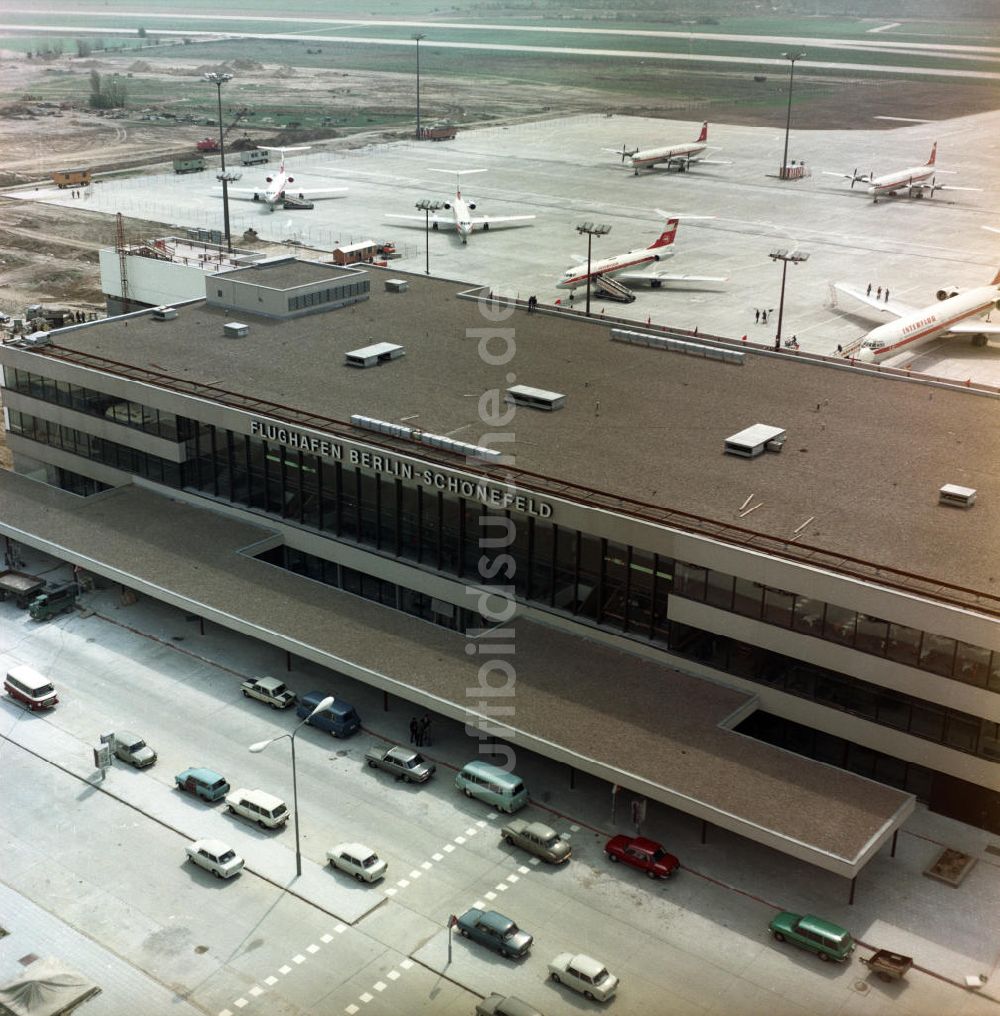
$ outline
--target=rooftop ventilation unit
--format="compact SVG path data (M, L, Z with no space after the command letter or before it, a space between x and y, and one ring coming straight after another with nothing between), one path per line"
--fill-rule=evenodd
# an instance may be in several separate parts
M978 491L974 489L952 484L946 484L939 489L939 504L965 508L969 508L974 505Z
M488 461L497 460L502 456L500 451L453 440L444 436L427 433L404 426L352 413L351 420L352 425L368 430L410 440L468 457Z
M224 324L224 335L228 338L238 338L247 336L249 333L249 325L240 322L233 321Z
M516 385L506 390L505 402L520 406L550 411L560 409L565 405L566 395L524 385Z
M726 453L748 458L756 457L765 451L780 452L786 438L786 430L763 424L756 424L726 439L724 449Z
M745 361L745 352L687 341L669 336L660 336L619 329L611 329L611 340L653 348L661 349L737 365L743 365Z
M391 343L383 342L345 353L345 364L351 366L365 368L397 359L405 355L404 347Z
M176 319L178 315L177 308L170 306L157 306L152 311L152 316L153 320L163 321Z
M402 279L390 279L385 281L385 289L387 292L400 293L407 292L409 284L408 280Z

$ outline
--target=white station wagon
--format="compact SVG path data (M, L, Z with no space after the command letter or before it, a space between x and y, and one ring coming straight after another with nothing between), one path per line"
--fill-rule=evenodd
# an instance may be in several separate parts
M608 972L605 966L597 960L583 954L561 953L548 966L551 979L557 983L564 984L585 995L588 999L602 1001L610 999L616 992L619 982L618 978Z
M336 846L326 853L330 865L354 876L357 880L371 883L383 877L387 869L387 862L379 858L371 848L358 843L344 843Z
M213 839L202 839L189 844L186 848L188 859L210 872L218 878L229 878L239 873L244 868L244 860L222 841Z

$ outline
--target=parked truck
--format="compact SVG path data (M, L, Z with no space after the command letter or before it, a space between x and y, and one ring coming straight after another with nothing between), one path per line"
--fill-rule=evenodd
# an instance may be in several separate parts
M76 583L72 582L49 589L36 596L30 603L28 608L30 617L34 620L39 621L47 620L75 607L76 603L77 588Z
M45 586L45 579L14 570L7 570L0 573L0 602L10 598L14 599L18 608L26 609L31 602Z
M59 189L82 187L91 185L91 169L73 169L71 170L55 171L50 174L51 179Z
M173 169L176 174L181 174L204 171L206 167L204 158L200 156L176 158L173 161Z
M420 135L421 140L441 141L452 140L457 136L458 129L456 125L445 122L433 124L421 128Z

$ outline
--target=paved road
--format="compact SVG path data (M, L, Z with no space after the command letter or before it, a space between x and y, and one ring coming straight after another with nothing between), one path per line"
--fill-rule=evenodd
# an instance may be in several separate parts
M206 637L180 613L152 603L123 608L111 589L88 596L98 614L36 625L9 603L0 604L0 666L27 661L55 678L63 701L48 715L30 715L0 700L3 878L10 888L170 991L215 1016L249 1013L405 1016L471 1013L477 995L514 990L551 1016L582 1011L587 1005L545 979L547 961L562 949L591 951L623 978L618 1012L721 1014L877 1013L890 996L856 962L834 969L770 941L763 930L776 905L817 910L856 929L865 941L914 952L927 967L953 978L973 969L993 972L1000 897L1000 869L984 860L959 892L919 879L932 843L904 835L896 862L880 857L863 876L857 908L847 909L845 883L719 833L700 847L696 824L668 811L649 820L686 863L678 878L662 885L609 867L600 851L608 830L607 786L581 777L570 791L563 768L522 753L518 764L536 801L526 817L544 819L573 839L575 857L555 870L499 843L497 815L455 793L451 769L472 754L460 727L436 720L432 755L440 768L430 786L406 787L362 765L372 733L404 739L410 711L395 701L387 714L378 693L313 668L297 669L287 679L298 691L331 690L357 704L367 730L344 742L307 728L297 740L303 851L306 863L341 890L379 901L351 922L330 911L349 899L306 901L282 890L294 869L291 830L268 834L171 790L173 773L193 763L213 765L235 784L259 786L290 798L287 746L280 742L260 755L249 755L247 744L290 729L295 718L239 696L241 674L282 672L283 655L210 626ZM537 945L527 960L511 964L457 938L448 964L446 916L480 903L507 912L535 935ZM932 1016L997 1011L992 1002L916 972L893 1007L895 1012ZM135 728L161 753L157 765L140 773L119 765L96 787L89 747L101 730ZM318 871L328 845L355 837L372 844L390 861L390 877L378 887L359 887L337 873ZM183 862L184 842L208 829L220 831L255 864L235 881L220 883ZM946 824L949 843L978 832Z

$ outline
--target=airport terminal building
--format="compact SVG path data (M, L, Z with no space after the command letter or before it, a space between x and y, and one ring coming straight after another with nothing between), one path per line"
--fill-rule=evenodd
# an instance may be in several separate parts
M995 471L997 400L968 390L886 377L774 353L655 338L553 308L531 313L455 283L283 257L207 276L205 298L12 341L0 348L5 422L16 471L0 476L0 533L423 706L485 728L492 748L521 745L846 877L853 877L905 820L917 798L943 813L1000 833L1000 478ZM941 497L945 485L977 491L974 497Z

